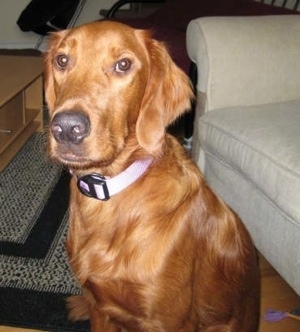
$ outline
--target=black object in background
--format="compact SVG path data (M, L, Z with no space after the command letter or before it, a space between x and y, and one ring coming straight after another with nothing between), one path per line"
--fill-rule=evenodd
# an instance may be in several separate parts
M80 0L32 0L21 13L17 21L17 24L22 31L33 31L41 35L46 35L50 32L59 30L67 28L68 24L72 18L75 12Z

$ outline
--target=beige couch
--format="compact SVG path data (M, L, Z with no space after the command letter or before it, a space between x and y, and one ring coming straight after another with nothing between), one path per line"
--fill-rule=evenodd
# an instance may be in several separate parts
M240 215L251 234L258 249L300 296L300 16L263 16L261 17L211 17L196 19L190 22L187 31L187 48L191 60L196 63L198 71L197 104L192 153L195 160L204 173L211 187Z

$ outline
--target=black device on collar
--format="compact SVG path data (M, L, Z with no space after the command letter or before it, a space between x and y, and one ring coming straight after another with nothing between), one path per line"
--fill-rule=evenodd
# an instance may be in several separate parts
M101 175L97 173L91 173L93 174L88 174L78 178L77 183L77 187L79 188L80 192L86 196L98 199L104 201L108 200L110 197L109 191L107 185L105 178Z

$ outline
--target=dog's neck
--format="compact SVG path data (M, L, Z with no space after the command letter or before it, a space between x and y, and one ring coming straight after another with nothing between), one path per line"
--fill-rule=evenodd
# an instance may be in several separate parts
M98 173L92 173L84 175L79 177L70 170L70 173L76 178L77 182L78 189L86 196L104 201L109 199L112 196L117 194L122 191L128 187L141 177L152 163L151 157L146 159L142 159L134 162L127 168L119 174L113 177L107 177Z

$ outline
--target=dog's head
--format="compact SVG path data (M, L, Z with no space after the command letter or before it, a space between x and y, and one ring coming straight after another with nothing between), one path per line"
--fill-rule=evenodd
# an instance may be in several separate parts
M143 149L148 153L154 155L160 152L164 139L166 127L188 108L193 94L188 78L173 62L163 44L153 39L148 31L134 29L116 22L102 21L85 25L77 28L56 33L50 38L49 47L45 57L45 89L50 117L50 156L72 167L91 167L111 164L130 144Z

